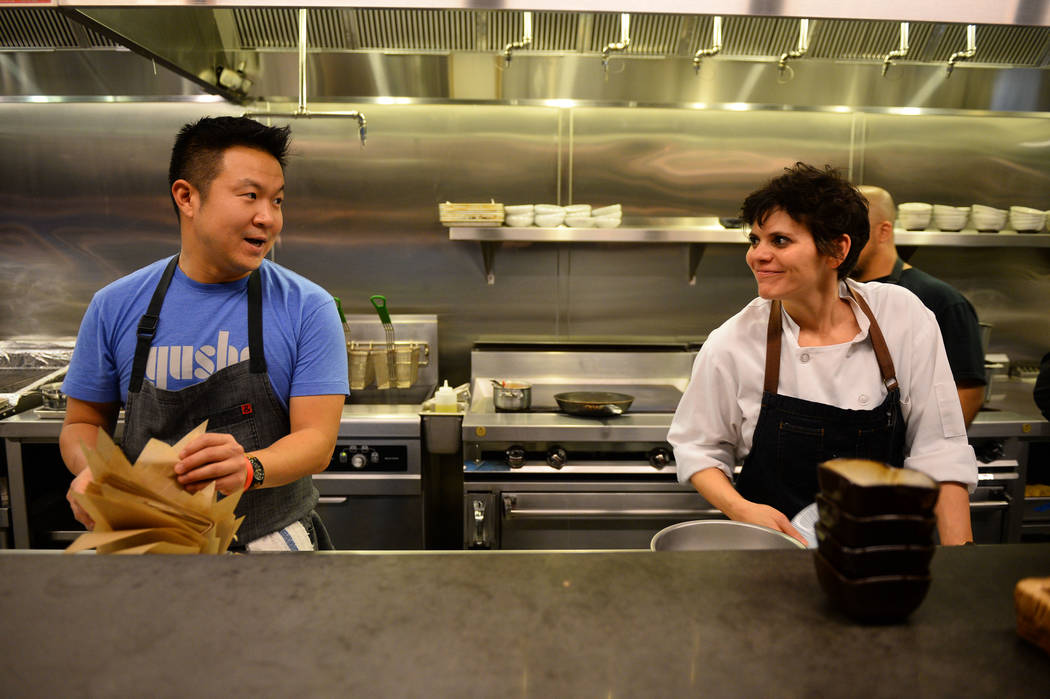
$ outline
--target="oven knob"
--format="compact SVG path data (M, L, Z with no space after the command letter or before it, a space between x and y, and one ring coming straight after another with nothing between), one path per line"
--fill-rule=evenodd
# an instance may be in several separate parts
M671 463L671 453L665 448L656 448L649 452L649 461L652 466L658 469L661 469Z
M508 465L512 468L519 468L525 465L525 451L523 447L517 445L513 445L506 450L506 460Z
M365 467L367 463L367 457L362 453L354 453L350 459L350 463L353 468L357 469L361 469Z
M547 464L556 469L562 468L565 464L567 460L567 455L565 450L560 447L553 447L547 451L546 460Z

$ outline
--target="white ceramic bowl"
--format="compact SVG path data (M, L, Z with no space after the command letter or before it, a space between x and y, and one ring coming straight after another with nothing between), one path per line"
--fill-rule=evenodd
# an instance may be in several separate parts
M615 228L620 226L621 222L621 218L618 216L613 216L596 216L592 217L594 227L599 228Z
M534 216L531 214L513 215L506 215L504 222L505 226L512 227L528 227L533 225L534 221Z
M504 211L506 216L531 215L534 213L534 205L530 204L525 204L523 205L508 205L504 206Z
M1006 210L999 209L983 205L974 204L972 208L971 218L975 228L979 231L992 232L999 232L1005 225L1008 213Z
M565 208L561 206L548 204L536 204L534 207L534 213L538 215L561 214L565 214Z
M1016 231L1021 232L1038 232L1042 230L1045 222L1045 215L1040 212L1038 214L1015 211L1014 208L1025 208L1023 207L1012 207L1009 214L1009 219L1011 227Z
M575 228L590 228L594 227L593 219L589 216L567 216L565 218L565 224L570 227Z
M932 206L930 211L899 210L899 218L901 226L907 230L925 230L929 225L932 215Z
M565 211L567 217L572 216L585 216L590 217L592 213L592 207L588 204L576 204L574 205L569 205L564 207Z
M564 212L559 212L557 213L549 213L543 214L537 213L534 217L534 223L537 227L546 228L551 228L556 227L562 224L565 218Z
M934 205L933 210L933 220L939 230L946 231L958 231L964 229L969 213L969 207L958 207L943 205Z
M919 202L906 202L898 205L898 212L915 212L932 213L933 206L931 204Z
M591 213L592 217L617 216L622 216L622 208L620 204L614 204L607 206L593 209Z

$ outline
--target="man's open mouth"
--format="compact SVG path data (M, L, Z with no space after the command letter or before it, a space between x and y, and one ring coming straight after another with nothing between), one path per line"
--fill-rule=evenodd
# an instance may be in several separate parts
M245 237L245 241L254 246L255 247L260 248L264 247L267 241L265 237Z

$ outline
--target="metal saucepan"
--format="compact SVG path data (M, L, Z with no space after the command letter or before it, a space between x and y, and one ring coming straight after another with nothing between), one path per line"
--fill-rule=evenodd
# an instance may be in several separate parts
M651 540L651 551L690 550L793 549L806 548L799 541L781 532L754 524L723 520L695 520L672 525L658 532Z
M523 381L501 381L493 379L493 401L496 411L501 412L526 411L531 407L531 397L532 387L530 383Z
M634 399L632 395L610 392L588 391L558 393L554 396L561 410L572 415L589 416L616 416L627 412Z

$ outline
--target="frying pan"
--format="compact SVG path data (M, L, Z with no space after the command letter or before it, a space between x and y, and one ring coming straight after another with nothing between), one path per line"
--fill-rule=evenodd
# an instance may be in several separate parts
M628 410L635 398L631 395L619 393L591 391L578 391L574 392L557 393L554 397L562 411L573 415L588 416L614 416L623 414Z

